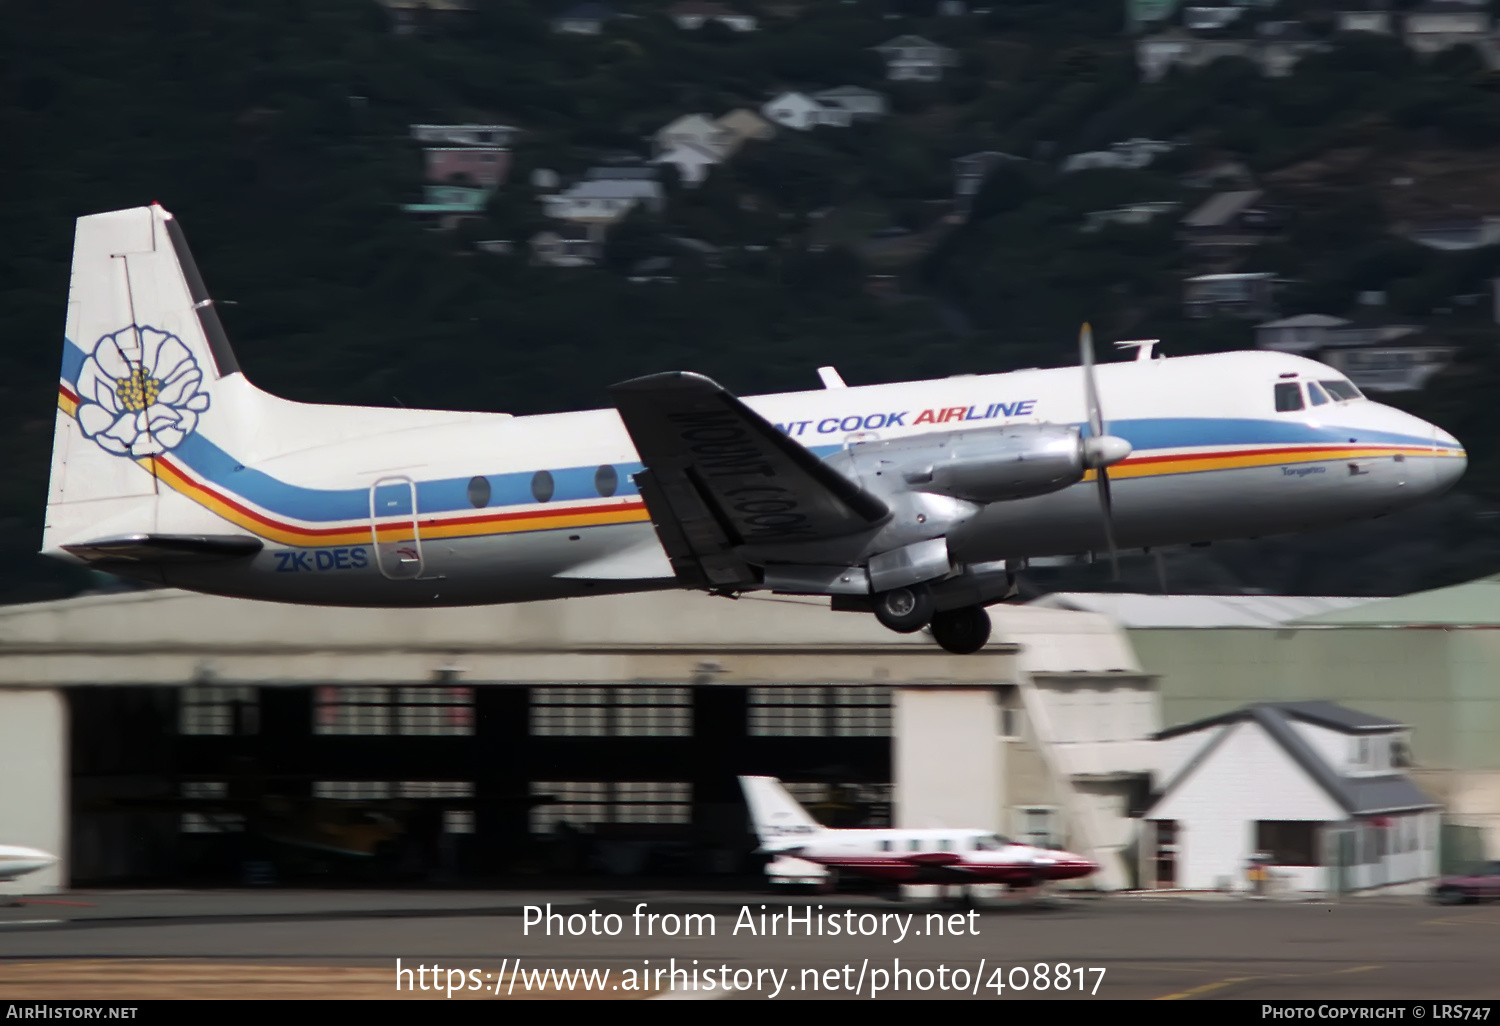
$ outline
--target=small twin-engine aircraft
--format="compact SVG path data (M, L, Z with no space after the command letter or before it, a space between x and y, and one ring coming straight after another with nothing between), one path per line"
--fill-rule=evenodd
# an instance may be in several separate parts
M1298 530L1382 515L1445 491L1463 474L1466 454L1454 437L1415 417L1368 400L1336 370L1297 356L1260 351L1165 359L1141 346L1136 360L1095 366L1088 329L1079 340L1083 366L849 388L827 367L822 390L738 399L706 377L684 372L653 375L612 386L613 409L531 416L290 403L254 388L242 374L177 221L157 205L83 217L77 222L43 551L123 575L204 592L296 603L359 606L425 606L500 603L677 587L728 595L757 590L829 597L834 609L869 612L895 632L930 631L950 652L976 652L990 636L986 608L1014 589L1010 568L1030 558L1202 542Z
M0 844L0 882L10 881L27 874L44 869L55 864L58 860L56 856L44 851L23 846Z
M1095 863L1077 854L1020 844L983 829L892 829L874 828L828 829L817 823L774 777L739 776L762 854L793 858L835 870L887 881L906 883L974 884L998 883L1019 888L1035 887L1048 882L1087 877L1099 869Z

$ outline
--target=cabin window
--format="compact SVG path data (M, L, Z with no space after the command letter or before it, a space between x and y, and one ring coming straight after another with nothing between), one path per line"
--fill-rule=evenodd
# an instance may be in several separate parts
M889 840L882 840L879 844L879 851L888 852L892 851L892 842Z
M1294 382L1278 383L1274 387L1275 408L1277 412L1292 412L1304 409L1304 404L1300 385Z
M490 482L484 476L475 476L469 483L467 490L468 499L474 508L483 508L488 505L492 496L492 488Z
M913 839L909 841L909 850L915 852L921 851L921 843L920 839Z
M1357 388L1349 382L1340 380L1326 380L1319 383L1336 401L1344 401L1361 398L1361 394Z
M1323 405L1329 402L1328 396L1317 383L1309 382L1307 388L1309 398L1311 406L1318 406Z
M616 492L618 485L618 473L613 465L602 465L596 471L594 481L596 490L601 497L612 497Z
M550 501L554 494L555 488L553 477L548 471L543 470L536 473L532 479L531 490L536 502L543 503Z

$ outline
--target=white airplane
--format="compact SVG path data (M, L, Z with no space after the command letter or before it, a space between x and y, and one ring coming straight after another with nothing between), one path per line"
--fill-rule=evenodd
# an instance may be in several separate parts
M7 882L30 873L47 868L58 861L56 856L40 850L22 846L0 844L0 882Z
M727 595L756 590L828 597L834 609L871 612L892 631L930 630L948 651L974 652L989 638L988 606L1013 591L1012 569L1027 559L1258 536L1380 516L1443 492L1463 474L1466 454L1454 437L1413 416L1368 400L1336 370L1298 356L1259 351L1154 360L1145 345L1134 361L1094 366L1088 329L1080 340L1083 366L849 388L827 367L822 390L740 399L693 373L656 374L612 386L613 409L533 416L296 404L257 390L241 372L177 221L158 205L81 217L77 223L43 552L124 575L197 591L295 603L359 606L471 605L680 587Z
M1097 871L1097 864L1077 854L1016 843L990 831L971 829L891 829L877 828L829 829L818 824L774 777L740 775L739 780L747 802L762 854L799 860L834 870L899 883L996 884L1028 888L1055 881L1084 878Z

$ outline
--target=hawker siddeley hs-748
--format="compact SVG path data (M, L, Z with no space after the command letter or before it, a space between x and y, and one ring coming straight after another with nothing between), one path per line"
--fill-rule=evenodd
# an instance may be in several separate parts
M177 221L158 205L81 217L77 224L43 551L120 574L198 591L296 603L361 606L422 606L503 603L676 587L729 595L755 590L830 597L833 608L869 612L896 632L930 631L951 652L977 651L990 634L985 606L1004 599L1013 582L1006 567L1029 558L1257 536L1378 516L1443 492L1464 472L1465 454L1456 439L1418 418L1368 400L1338 372L1304 357L1264 352L1139 359L1094 367L1088 329L1081 337L1082 366L848 388L827 368L821 390L739 399L697 373L662 373L612 386L613 409L531 416L300 404L262 393L242 375Z

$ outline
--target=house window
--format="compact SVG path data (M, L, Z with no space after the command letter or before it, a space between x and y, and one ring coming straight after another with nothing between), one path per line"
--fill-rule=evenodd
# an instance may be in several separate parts
M1018 687L1014 685L1004 685L997 689L997 702L999 718L999 735L1003 738L1021 738L1021 720L1022 712Z
M692 737L692 710L690 689L681 687L535 687L530 692L530 733L534 736L602 736Z
M183 812L179 824L180 833L211 834L244 832L245 818L243 814L215 810L200 812ZM228 786L226 781L194 781L181 784L181 794L183 798L204 800L210 802L216 799L225 799L228 795Z
M252 735L258 733L259 720L258 693L254 687L190 686L179 691L179 715L178 732L183 735Z
M1316 855L1316 840L1318 823L1314 821L1257 821L1256 826L1256 851L1269 854L1274 864L1285 866L1314 866L1322 864Z
M691 785L684 782L599 782L537 781L529 785L532 795L550 799L531 810L531 832L539 834L554 833L560 824L573 828L587 828L602 824L618 823L639 824L686 824L691 822Z
M457 736L473 734L473 689L469 687L432 685L424 687L352 686L326 686L316 688L314 710L314 735L401 736Z
M1042 848L1054 848L1056 839L1056 810L1050 807L1025 807L1018 810L1020 814L1021 828L1018 832L1023 843Z

